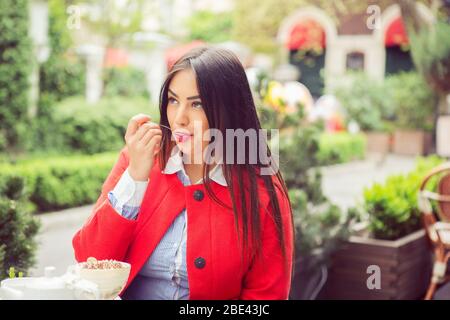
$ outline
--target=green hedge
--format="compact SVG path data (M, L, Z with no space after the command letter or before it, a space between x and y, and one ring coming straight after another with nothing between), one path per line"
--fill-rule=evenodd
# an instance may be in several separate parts
M0 180L14 176L18 176L24 179L25 183L25 195L29 198L33 205L33 210L37 213L84 205L94 203L98 198L103 183L118 157L118 151L114 152L92 155L78 155L51 157L36 159L21 160L14 164L6 163L0 163Z
M367 215L370 230L375 238L379 239L394 240L402 237L422 228L421 215L417 203L417 194L422 180L431 169L443 162L443 160L435 156L425 158L419 158L416 168L408 174L390 176L385 183L376 183L364 190L364 197L363 210Z
M60 102L54 107L53 123L47 123L45 129L45 134L34 136L33 143L42 151L66 153L73 152L81 152L87 154L92 154L116 150L120 148L124 143L124 137L127 125L131 117L139 113L149 114L154 121L159 121L159 111L157 107L152 107L148 100L142 97L127 98L121 97L110 97L101 99L98 103L92 104L88 104L83 97L71 97ZM46 125L39 122L34 122L32 126Z
M107 68L103 70L104 88L103 94L108 97L112 96L143 97L149 99L150 97L147 87L147 84L145 72L129 66L120 68L116 67Z
M328 165L342 163L360 159L364 159L367 141L365 136L362 134L351 134L343 132L341 133L324 133L320 135L318 157L321 165Z
M0 14L0 151L3 150L21 149L28 133L28 121L27 117L29 100L30 76L33 61L31 43L28 35L29 21L28 0L2 0Z

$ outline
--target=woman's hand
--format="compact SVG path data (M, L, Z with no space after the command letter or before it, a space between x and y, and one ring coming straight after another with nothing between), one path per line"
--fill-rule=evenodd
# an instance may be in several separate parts
M143 114L139 114L132 117L129 122L125 136L126 145L128 150L130 160L128 169L131 177L137 181L147 181L151 169L153 165L154 157L159 151L162 134L159 125L150 122L150 116Z

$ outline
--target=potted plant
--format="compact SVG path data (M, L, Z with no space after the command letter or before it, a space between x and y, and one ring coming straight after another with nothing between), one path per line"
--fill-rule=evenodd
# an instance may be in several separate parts
M333 93L339 100L347 114L347 120L356 122L367 137L367 152L384 154L389 153L391 149L392 131L392 122L394 115L394 111L391 104L385 98L385 91L383 83L371 78L365 74L356 72L348 74L348 81L341 85L333 89Z
M290 299L303 300L309 300L321 298L323 290L328 278L328 271L331 255L349 235L348 231L352 216L344 214L338 207L330 203L328 199L322 193L322 176L320 171L319 146L320 128L310 124L311 125L300 126L290 132L290 135L284 135L280 141L279 151L280 159L280 168L289 191L293 211L295 232L295 256L294 271L291 288Z
M301 300L307 300L319 298L326 282L330 255L337 247L340 241L347 238L348 230L348 222L343 216L341 210L329 202L322 193L319 152L320 135L323 130L320 123L313 124L306 121L303 107L300 103L294 113L285 112L285 102L281 99L276 103L279 107L275 108L260 97L265 95L257 96L258 110L263 128L268 129L276 128L280 131L278 144L280 161L279 165L289 191L294 217L294 225L296 233L294 271L291 287L290 299Z
M344 240L348 239L349 233L349 226L353 217L349 215L345 216L339 208L327 201L319 205L314 205L308 201L306 193L300 189L294 189L289 192L293 210L295 231L295 248L296 246L294 269L291 286L290 299L299 300L311 300L323 298L324 289L328 280L328 275L331 255L336 251Z
M443 161L435 156L425 159L420 159L415 170L407 175L390 176L384 184L377 183L364 191L364 201L359 207L350 209L363 217L362 227L353 231L351 236L333 255L329 281L327 285L327 298L332 299L418 299L424 296L430 279L432 259L425 232L422 228L421 219L421 214L417 206L417 193L422 179L429 170ZM379 268L379 287L372 287L370 283L373 268Z
M393 152L397 154L406 155L426 155L432 152L433 148L433 139L432 134L434 126L434 112L436 101L435 97L421 76L415 72L406 72L387 77L385 81L386 90L388 99L391 100L395 110L396 128L394 132L393 145Z

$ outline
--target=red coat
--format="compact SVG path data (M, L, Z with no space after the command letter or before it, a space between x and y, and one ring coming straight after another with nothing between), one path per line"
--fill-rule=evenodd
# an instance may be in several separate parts
M266 192L260 192L262 237L262 259L246 258L242 260L242 250L239 244L232 210L221 206L208 197L203 184L183 186L175 174L163 174L160 167L156 164L150 174L150 180L137 220L127 220L116 212L109 202L107 195L114 187L128 166L129 158L125 147L121 152L118 160L103 185L101 194L95 205L91 216L73 238L73 244L76 260L81 262L92 256L98 259L113 259L131 263L131 273L123 293L152 253L174 219L183 209L187 208L187 250L186 257L190 299L213 299L217 300L240 299L287 299L290 290L293 244L292 223L288 200L279 193L278 197L283 218L287 264L283 266L283 259L276 235L275 225L270 214L269 199ZM211 181L213 191L221 201L231 205L231 199L227 188ZM195 190L202 190L205 196L200 201L198 195L194 198Z

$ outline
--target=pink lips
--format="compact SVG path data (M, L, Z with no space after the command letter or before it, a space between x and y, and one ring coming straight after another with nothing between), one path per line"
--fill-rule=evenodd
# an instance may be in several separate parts
M192 136L188 133L183 132L179 131L173 133L177 142L179 142L183 143L190 139L191 137Z

